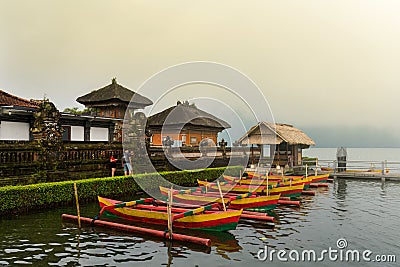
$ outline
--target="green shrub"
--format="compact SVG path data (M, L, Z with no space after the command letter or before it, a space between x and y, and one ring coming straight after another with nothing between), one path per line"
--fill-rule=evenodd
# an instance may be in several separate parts
M46 207L56 206L70 204L74 202L74 196L73 183L77 182L78 193L80 201L95 201L98 195L109 197L116 197L129 194L134 194L142 190L135 181L135 179L143 179L143 183L155 192L158 192L159 178L153 173L148 174L139 174L132 176L111 177L103 178L94 178L82 180L57 182L35 184L20 186L10 186L0 187L0 214L13 213ZM213 168L197 171L185 171L163 172L160 173L165 179L175 184L183 186L195 186L197 179L212 180L218 177L224 172L234 175L239 173L240 167L229 167L228 169L224 168ZM165 182L161 185L169 186Z

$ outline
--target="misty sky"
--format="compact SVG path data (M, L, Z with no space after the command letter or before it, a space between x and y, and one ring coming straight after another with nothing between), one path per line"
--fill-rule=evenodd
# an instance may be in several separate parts
M106 0L84 1L0 1L0 89L28 99L48 97L60 109L73 106L82 107L74 100L79 96L109 84L112 77L117 77L117 81L128 88L135 90L152 75L172 65L190 61L212 61L232 66L250 77L261 89L268 101L276 121L290 123L306 131L316 142L318 146L387 146L400 146L400 128L398 117L400 113L400 0L383 0L245 1L112 1ZM255 98L251 104L256 107L259 99ZM172 99L166 107L175 104L176 99ZM140 92L146 97L152 93Z

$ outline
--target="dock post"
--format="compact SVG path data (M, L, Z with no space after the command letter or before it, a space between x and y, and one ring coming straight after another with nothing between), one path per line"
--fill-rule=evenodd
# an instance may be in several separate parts
M305 178L309 177L308 176L308 164L306 164L305 173Z
M173 237L172 226L173 224L172 219L172 204L173 192L173 188L171 185L171 189L168 191L168 195L167 212L167 223L168 227L169 239L173 240L172 239Z
M385 161L382 161L382 175L385 175Z
M337 149L337 151L336 156L338 164L338 172L344 172L346 171L347 159L347 152L346 148L341 147Z
M385 161L385 171L384 169L386 175L387 171L388 173L387 160L385 160Z

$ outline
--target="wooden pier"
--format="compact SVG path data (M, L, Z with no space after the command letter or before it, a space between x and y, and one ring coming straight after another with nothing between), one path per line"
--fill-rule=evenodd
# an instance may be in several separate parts
M385 174L373 172L339 172L337 173L330 173L330 177L333 178L347 178L365 180L380 180L384 179L387 181L396 181L400 182L400 173L387 173Z
M318 173L330 173L330 178L347 178L363 180L381 180L383 179L387 181L400 181L400 162L380 161L369 161L355 160L351 161L325 160L319 160L317 159L312 162L303 162L304 166L302 167L308 169L308 173L312 173L316 171L316 169Z
M303 161L301 166L297 166L289 170L289 172L293 171L295 175L312 175L329 173L331 178L343 178L365 180L377 180L396 181L400 182L400 162L380 161L363 161L359 160L355 161L347 161L343 162L335 160L322 160L314 159L312 160ZM258 164L245 169L245 173L247 171L263 174L269 171L278 174L286 173L286 170L282 168L278 169L270 166L261 166ZM339 167L339 163L345 163L344 167Z

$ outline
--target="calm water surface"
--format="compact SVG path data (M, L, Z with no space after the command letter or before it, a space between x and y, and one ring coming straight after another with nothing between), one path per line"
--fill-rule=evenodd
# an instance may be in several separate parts
M170 244L140 236L116 232L105 229L98 229L85 228L80 231L72 224L62 223L60 217L61 213L74 213L74 208L59 208L0 220L0 266L5 265L15 266L31 264L35 266L180 266L290 266L294 263L279 263L276 258L271 262L257 260L257 252L266 245L271 249L301 250L306 249L321 251L330 247L336 248L336 241L340 238L345 238L348 243L348 249L371 250L374 254L394 254L400 262L400 183L365 182L352 180L337 180L327 189L318 189L316 197L303 197L301 208L292 208L286 207L277 209L275 215L277 219L276 225L268 223L241 222L236 230L217 234L197 232L196 235L211 238L214 245L209 249L178 243ZM97 204L92 203L82 206L82 216L91 217L98 212ZM343 266L344 263L326 261L322 263L313 263L314 266ZM356 266L378 266L362 262L346 264ZM302 262L294 266L308 266L311 264ZM399 266L392 263L387 263L380 266Z

